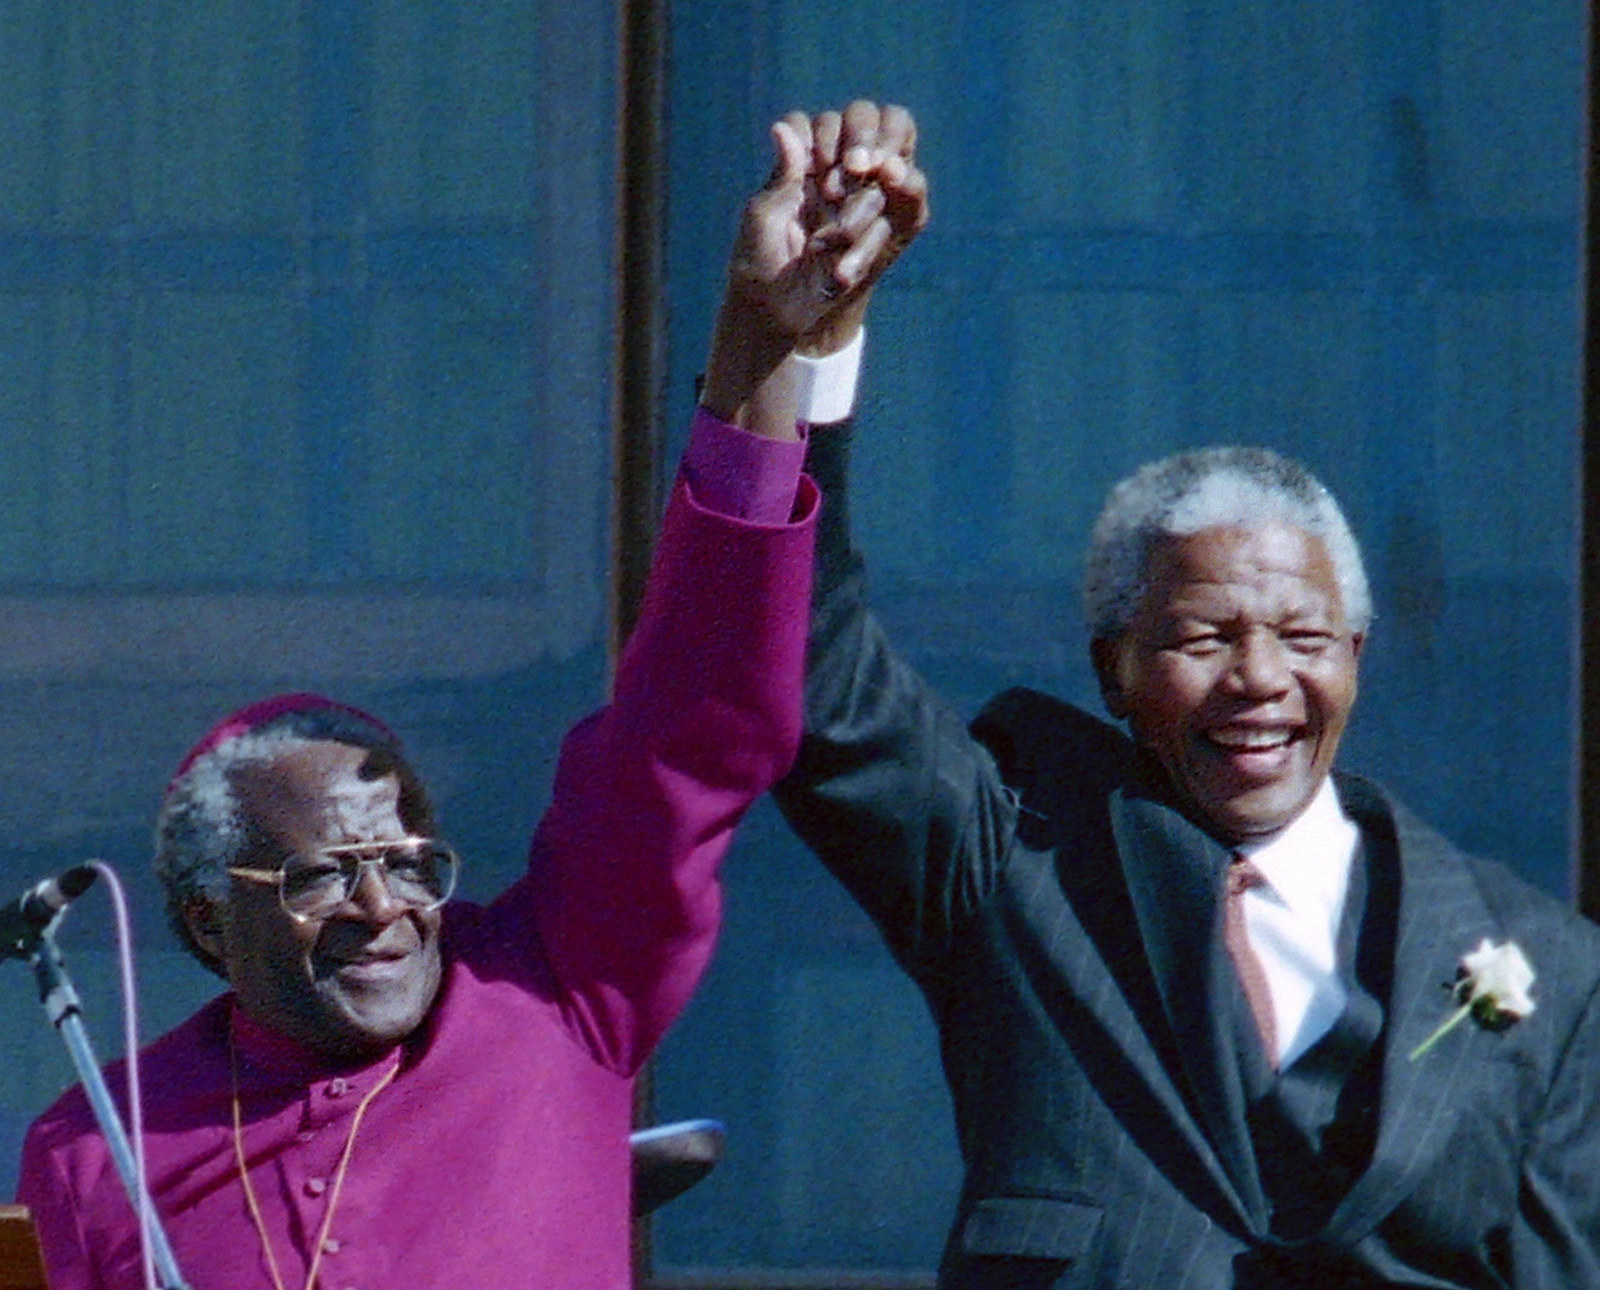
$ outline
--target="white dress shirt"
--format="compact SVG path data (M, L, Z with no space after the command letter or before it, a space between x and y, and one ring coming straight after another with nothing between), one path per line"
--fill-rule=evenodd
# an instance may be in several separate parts
M797 378L798 420L810 424L824 425L847 419L853 410L864 345L864 326L842 349L832 354L817 358L792 353L787 361L795 365Z
M1278 1069L1287 1068L1330 1030L1345 1006L1347 994L1337 975L1338 937L1355 853L1359 843L1359 829L1341 809L1332 781L1328 778L1300 816L1267 841L1239 846L1266 881L1243 894L1247 935L1266 976L1276 1022Z

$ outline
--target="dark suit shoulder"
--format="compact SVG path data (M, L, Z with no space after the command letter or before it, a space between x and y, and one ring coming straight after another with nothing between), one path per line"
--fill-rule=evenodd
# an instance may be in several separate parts
M1420 851L1432 860L1465 865L1489 907L1503 917L1547 917L1581 926L1600 948L1600 929L1577 913L1572 907L1527 881L1499 860L1466 852L1414 813L1403 801L1369 778L1340 771L1335 775L1341 802L1364 831L1374 827L1391 832L1407 851Z
M1083 859L1084 824L1102 820L1111 791L1128 783L1136 760L1133 742L1119 730L1070 703L1030 689L1014 688L995 696L971 724L971 735L989 751L1006 786L1017 795L1020 807L1019 838L1036 849L1055 849L1070 837L1074 840L1074 856Z
M1114 779L1124 773L1133 756L1133 743L1124 733L1072 704L1040 692L1020 687L1007 690L993 698L971 723L971 733L989 750L1006 782L1020 789L1044 776L1067 771L1075 778L1090 775Z
M1368 839L1398 847L1405 869L1414 872L1418 866L1458 868L1465 876L1505 938L1519 942L1542 974L1585 983L1577 987L1586 993L1600 983L1600 928L1567 904L1527 881L1501 861L1467 853L1415 814L1402 802L1371 780L1341 772L1335 777L1341 801Z

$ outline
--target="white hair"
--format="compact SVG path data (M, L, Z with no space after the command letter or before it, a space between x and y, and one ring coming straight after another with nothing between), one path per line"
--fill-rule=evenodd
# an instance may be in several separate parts
M406 761L394 736L369 718L347 709L332 706L287 712L213 746L197 757L168 787L156 824L154 868L165 892L169 923L184 946L209 968L220 973L220 965L194 940L183 911L197 901L221 902L229 895L229 868L239 865L261 839L236 789L240 770L269 764L300 748L331 741L367 750L366 766L397 775L400 783L400 817L409 830L429 834L433 827L432 807L422 784Z
M158 820L157 872L164 882L219 899L227 893L227 867L238 863L248 840L249 827L235 787L235 776L242 770L266 765L286 754L317 742L291 729L273 728L249 731L225 740L204 754L169 788Z
M1266 448L1222 447L1192 451L1147 464L1113 487L1092 531L1085 569L1084 606L1093 639L1115 638L1129 626L1145 591L1148 562L1154 545L1164 537L1185 536L1219 525L1255 530L1281 522L1321 539L1333 564L1347 621L1355 632L1365 632L1373 616L1370 589L1358 545L1334 497L1305 467Z

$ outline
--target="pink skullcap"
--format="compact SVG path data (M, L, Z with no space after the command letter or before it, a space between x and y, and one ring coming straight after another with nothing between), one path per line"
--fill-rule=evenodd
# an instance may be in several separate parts
M309 692L297 692L275 695L252 703L227 716L204 735L187 753L174 775L169 787L189 771L198 759L229 739L242 735L287 713L327 710L342 712L370 725L392 740L396 738L386 725L370 714L352 706Z

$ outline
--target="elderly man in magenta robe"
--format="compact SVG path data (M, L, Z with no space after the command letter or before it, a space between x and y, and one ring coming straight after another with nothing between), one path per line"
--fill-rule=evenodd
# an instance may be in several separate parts
M920 179L899 157L861 148L847 177L809 118L795 114L774 126L775 174L746 206L685 462L670 503L639 626L619 663L613 701L569 733L526 874L487 908L450 900L456 858L437 838L429 800L394 736L376 718L315 695L281 695L236 712L197 744L168 789L158 829L157 863L178 935L231 989L143 1054L146 1142L154 1201L188 1282L199 1290L345 1286L622 1287L628 1283L628 1149L633 1077L690 996L710 956L720 913L717 868L743 811L788 768L796 750L817 490L801 476L795 371L785 356L883 266L913 230L893 226L921 209L902 195ZM136 1220L80 1091L72 1090L35 1123L24 1150L20 1199L34 1210L54 1290L142 1286ZM772 451L753 465L750 445L766 438Z

